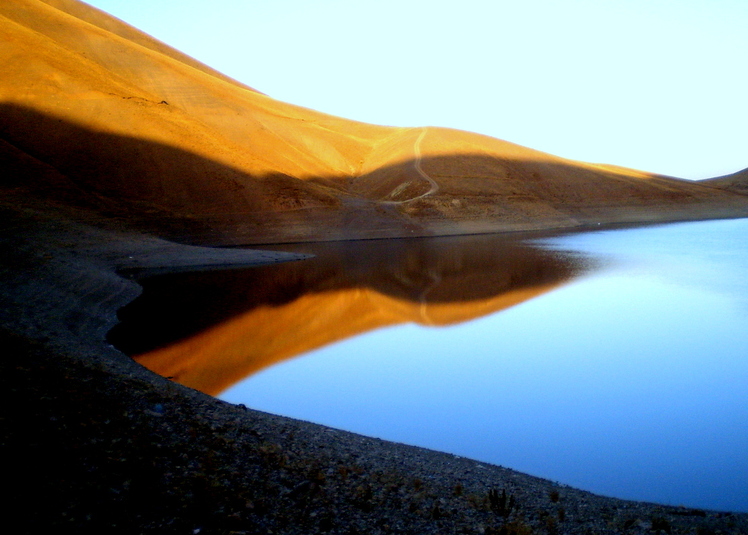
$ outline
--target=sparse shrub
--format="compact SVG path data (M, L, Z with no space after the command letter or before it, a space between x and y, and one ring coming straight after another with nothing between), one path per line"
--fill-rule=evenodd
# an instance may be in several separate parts
M501 495L496 489L490 489L488 493L488 497L490 508L494 513L503 517L506 518L510 515L515 506L515 499L513 495L507 496L506 490L502 489Z
M663 532L669 534L671 534L672 531L670 523L665 519L661 518L652 518L652 525L651 530L655 532Z

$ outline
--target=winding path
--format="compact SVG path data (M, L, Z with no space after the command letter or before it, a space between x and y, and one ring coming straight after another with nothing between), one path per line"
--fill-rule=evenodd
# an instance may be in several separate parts
M429 317L428 310L429 304L427 298L429 293L437 287L438 287L442 280L441 274L435 270L430 269L426 271L431 281L431 283L423 289L419 296L419 311L422 322L422 324L432 326L436 325L434 321Z
M427 132L428 128L424 127L414 143L414 153L415 157L414 162L414 167L418 174L430 184L430 189L426 192L415 197L408 199L396 201L382 201L383 204L401 204L414 201L436 193L439 189L438 183L424 171L421 165L422 160L421 143ZM394 189L388 196L393 196L395 195L407 187L408 182L406 182Z

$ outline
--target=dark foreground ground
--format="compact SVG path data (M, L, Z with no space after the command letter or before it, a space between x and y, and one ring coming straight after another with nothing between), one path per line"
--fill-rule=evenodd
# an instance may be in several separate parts
M21 526L13 532L241 534L365 534L388 533L439 534L621 533L748 534L748 514L695 510L605 498L506 469L445 454L377 440L251 410L216 400L152 374L105 343L105 334L116 323L116 311L140 293L137 283L116 273L118 269L166 269L209 264L248 264L293 259L282 254L200 250L132 233L108 230L6 203L2 207L0 237L0 334L3 404L0 442L4 464L5 524Z

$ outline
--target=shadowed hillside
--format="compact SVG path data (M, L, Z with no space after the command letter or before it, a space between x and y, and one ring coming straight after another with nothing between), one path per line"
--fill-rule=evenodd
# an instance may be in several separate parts
M216 159L161 142L91 129L23 106L0 103L0 163L5 170L0 186L29 196L86 209L85 218L115 217L138 229L159 233L180 241L207 244L240 244L481 233L606 224L737 216L746 211L747 198L704 185L655 175L643 178L618 170L604 172L592 166L573 163L476 134L430 128L397 130L395 137L412 155L392 154L389 163L355 176L341 173L307 176L303 180L284 173L254 174ZM413 158L413 145L418 142L419 153ZM466 151L452 155L445 148Z
M744 195L748 195L748 168L732 174L701 181L703 184L737 193Z

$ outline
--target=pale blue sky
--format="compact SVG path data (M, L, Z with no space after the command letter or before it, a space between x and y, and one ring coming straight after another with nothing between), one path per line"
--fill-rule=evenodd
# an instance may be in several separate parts
M152 0L89 0L93 4L207 64L279 100L360 121L397 126L444 126L479 132L572 159L621 165L686 178L705 178L729 173L748 167L748 4L743 0L467 0L452 2L417 0L384 0L362 2L347 0L183 0L178 3Z

